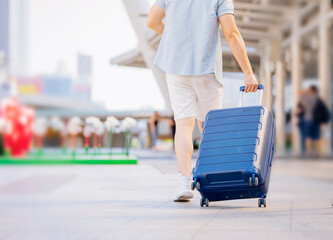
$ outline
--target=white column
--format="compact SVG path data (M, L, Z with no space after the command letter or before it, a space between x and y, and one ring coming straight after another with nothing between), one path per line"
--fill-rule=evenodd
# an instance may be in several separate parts
M269 42L268 41L265 45L265 47L262 59L263 61L261 62L263 69L263 80L262 84L263 84L265 89L263 93L263 103L261 103L271 111L272 109L273 98L272 95L272 75L270 61L271 63L271 47Z
M266 82L265 89L265 97L266 107L271 111L272 111L273 103L273 87L272 78L271 65L270 60L265 63L265 78Z
M300 134L297 124L298 119L296 118L295 113L299 99L299 95L301 88L301 78L302 74L301 63L301 49L299 35L300 26L299 11L299 3L295 1L294 8L294 19L292 25L292 42L291 46L292 64L291 72L292 90L292 136L293 154L298 155L301 153Z
M286 142L285 135L285 105L284 101L285 97L285 71L283 65L281 61L277 61L276 66L276 99L276 110L275 114L276 124L276 149L277 155L281 156L285 154L285 146Z
M331 25L329 21L326 16L331 8L331 0L321 0L320 6L320 10L319 39L319 59L318 63L319 75L319 88L321 97L328 106L331 106L331 95L332 91L330 66L331 62L330 50L330 29ZM323 153L326 155L331 153L331 133L330 126L325 128L325 132L322 143Z
M29 22L30 18L29 14L30 0L9 0L9 13L10 43L9 52L10 62L9 66L10 74L17 76L24 76L29 75L29 67L30 63L29 58L29 42L30 24Z
M122 0L123 3L130 19L134 29L138 37L139 42L138 47L139 47L144 60L147 67L151 69L157 81L158 85L165 100L167 110L169 111L171 110L171 106L169 98L168 90L164 73L153 64L156 52L149 43L149 39L155 34L146 26L147 19L141 15L148 13L150 9L150 3L146 0Z
M264 84L265 75L264 66L264 51L262 48L260 51L260 58L259 73L259 77L258 81L260 84Z

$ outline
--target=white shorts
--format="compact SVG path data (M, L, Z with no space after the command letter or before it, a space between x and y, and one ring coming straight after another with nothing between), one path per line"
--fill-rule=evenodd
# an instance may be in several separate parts
M210 110L218 109L222 109L222 102L223 86L216 79L214 74L208 74L200 76L183 76L166 73L166 79L168 87L172 110L173 110L175 120L190 117L194 117L200 121L204 121L207 114Z

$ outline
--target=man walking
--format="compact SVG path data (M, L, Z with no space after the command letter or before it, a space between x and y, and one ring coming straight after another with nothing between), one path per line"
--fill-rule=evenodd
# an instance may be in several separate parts
M227 0L157 0L148 15L147 26L162 35L160 44L155 61L155 65L166 73L166 78L173 112L176 124L175 148L179 169L179 185L173 201L188 200L194 196L190 189L191 181L191 158L193 150L192 134L195 126L195 119L197 119L200 131L202 131L202 124L208 111L222 108L222 58L221 45L219 41L219 23L222 28L226 39L245 76L244 80L246 87L245 92L257 92L258 85L248 58L244 42L235 23L233 1Z

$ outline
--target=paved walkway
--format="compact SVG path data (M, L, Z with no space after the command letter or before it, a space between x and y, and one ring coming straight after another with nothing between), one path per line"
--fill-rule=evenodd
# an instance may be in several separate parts
M188 203L175 203L170 200L173 194L176 183L175 174L177 168L175 160L161 159L157 160L143 160L136 166L103 166L99 165L79 166L0 166L0 239L43 239L149 239L257 239L333 239L333 161L322 161L276 160L274 164L266 209L257 207L257 199L236 201L218 202L211 203L209 208L200 208L199 203L200 196L197 191L194 199Z

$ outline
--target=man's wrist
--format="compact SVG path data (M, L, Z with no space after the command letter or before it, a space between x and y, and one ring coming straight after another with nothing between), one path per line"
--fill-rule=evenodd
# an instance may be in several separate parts
M254 76L254 73L251 71L247 71L249 72L245 72L243 73L247 76Z

